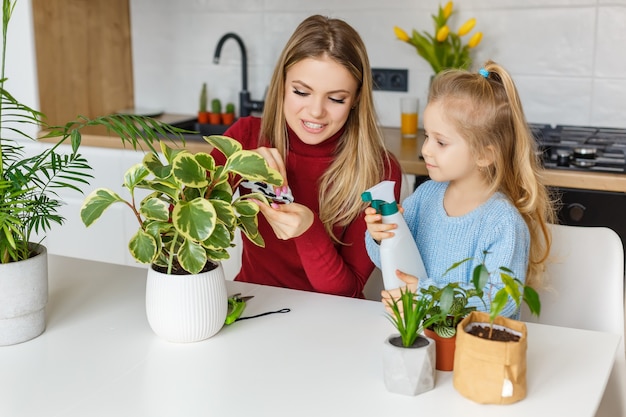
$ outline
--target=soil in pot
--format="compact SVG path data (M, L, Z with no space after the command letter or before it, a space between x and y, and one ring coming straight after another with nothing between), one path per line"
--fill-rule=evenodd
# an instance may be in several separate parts
M171 272L171 275L189 275L189 272L183 269L178 263L179 262L174 261ZM211 262L207 262L203 268L199 273L203 273L211 271L217 268L218 264ZM167 274L167 267L153 264L151 266L153 270L163 274Z
M428 345L429 343L427 339L423 337L420 336L419 335L413 343L413 344L407 347L406 348L410 349L421 348ZM405 348L402 342L402 338L399 336L395 337L393 337L389 339L389 343L396 347Z
M509 342L516 342L520 340L520 336L504 329L500 329L494 328L491 337L489 337L490 331L490 327L487 325L483 326L475 325L466 332L470 334L481 338L488 339L496 341Z

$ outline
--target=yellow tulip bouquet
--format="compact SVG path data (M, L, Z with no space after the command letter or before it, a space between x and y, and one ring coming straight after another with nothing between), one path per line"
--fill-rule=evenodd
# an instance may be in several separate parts
M403 29L395 26L394 31L398 39L408 43L415 47L418 54L428 62L436 74L447 68L455 68L468 69L471 65L470 49L476 47L482 39L482 32L474 32L465 46L460 38L471 32L476 23L476 19L472 18L466 21L455 33L451 31L448 25L448 20L453 12L453 2L449 1L443 8L439 6L438 15L432 15L435 30L434 36L424 30L422 34L413 29L411 38Z

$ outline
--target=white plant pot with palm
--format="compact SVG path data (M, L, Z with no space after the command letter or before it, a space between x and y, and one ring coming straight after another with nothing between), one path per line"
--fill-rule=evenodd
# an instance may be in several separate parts
M62 126L50 126L46 123L44 114L20 102L5 88L8 80L5 75L8 28L12 13L16 4L15 0L2 0L3 23L2 54L4 60L0 68L0 284L0 345L20 343L40 335L45 329L45 307L48 298L47 251L40 240L55 225L62 225L65 219L58 212L63 203L57 192L61 189L72 189L78 192L91 179L89 162L80 155L81 129L88 126L103 126L125 144L129 144L135 149L141 141L153 150L153 142L169 134L177 134L181 138L181 130L145 117L120 115L107 115L91 119L83 116ZM28 132L46 130L45 138L55 138L56 143L46 144L40 152L33 155L26 152L24 141L37 142L37 138ZM71 142L71 152L67 154L59 153L60 145Z
M139 229L129 242L130 253L137 261L151 265L147 284L146 303L149 322L155 333L168 340L182 342L199 341L212 336L222 328L227 312L227 298L224 275L221 261L229 258L228 248L234 246L235 231L238 227L256 245L263 246L264 242L258 231L258 205L249 199L267 200L259 192L236 197L234 191L242 180L265 182L278 187L284 181L277 171L269 167L263 157L253 151L243 150L240 143L228 137L215 135L203 137L206 141L225 155L227 159L223 166L218 166L210 154L201 152L193 154L185 149L173 149L161 142L162 157L155 153L146 154L142 163L133 166L125 173L124 184L131 196L127 201L111 190L101 188L93 191L85 200L81 209L81 218L87 227L97 220L111 204L120 203L127 205L138 220ZM194 314L200 314L196 329L187 328L182 336L178 327L191 325L182 321ZM138 202L135 198L135 189L150 190L149 194ZM203 313L183 312L191 306L206 308ZM196 274L203 275L208 280L195 287L190 283L202 280ZM154 285L162 285L169 289L163 290Z

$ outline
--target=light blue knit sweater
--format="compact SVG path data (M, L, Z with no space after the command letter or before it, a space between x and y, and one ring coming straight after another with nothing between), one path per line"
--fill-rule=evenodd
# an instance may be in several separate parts
M441 183L430 180L417 187L419 188L403 202L404 216L420 251L429 279L420 279L420 288L434 285L441 287L450 282L461 282L465 288L471 288L471 274L474 267L483 260L483 251L489 251L485 264L489 271L496 271L499 266L505 266L512 270L517 278L524 282L528 263L530 239L529 232L526 224L518 211L502 193L496 193L485 203L468 214L458 217L448 217L443 206L443 199L448 182ZM470 299L470 305L476 306L479 311L489 311L489 297L487 293L491 287L491 297L502 287L498 274L493 274L486 287L484 299L487 308L477 296ZM368 253L373 262L380 268L380 253L378 244L373 240L370 234L366 231L366 245ZM518 318L519 312L514 302L510 300L500 315ZM467 258L474 258L444 275L445 271L454 263Z

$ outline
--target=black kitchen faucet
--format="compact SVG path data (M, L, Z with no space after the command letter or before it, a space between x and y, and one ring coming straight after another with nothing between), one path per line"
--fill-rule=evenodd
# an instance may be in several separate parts
M262 112L264 105L264 101L259 101L251 100L249 91L247 89L247 55L245 46L240 36L231 32L222 36L218 42L215 50L213 62L218 65L220 58L221 50L225 41L230 38L234 39L238 44L241 52L242 60L242 88L239 94L239 116L241 117L250 115L252 111Z

